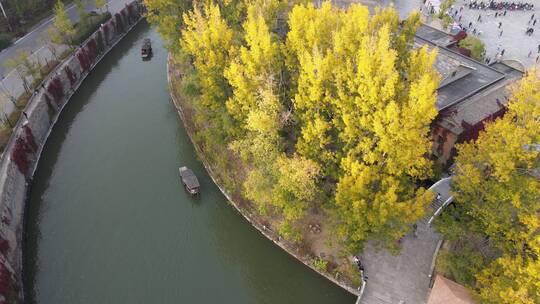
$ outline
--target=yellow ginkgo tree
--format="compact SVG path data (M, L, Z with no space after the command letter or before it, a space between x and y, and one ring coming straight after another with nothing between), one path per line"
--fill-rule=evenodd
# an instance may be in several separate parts
M471 287L475 288L484 303L540 303L540 297L540 144L540 70L533 69L513 88L507 111L504 117L486 125L485 129L476 141L459 146L453 187L456 205L453 217L443 217L444 225L440 230L452 239L462 242L472 242L471 235L476 235L486 242L497 254L484 257L484 269L474 274L476 281Z

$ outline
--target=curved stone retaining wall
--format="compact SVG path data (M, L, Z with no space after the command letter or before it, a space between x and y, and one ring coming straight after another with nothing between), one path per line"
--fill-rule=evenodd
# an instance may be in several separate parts
M61 111L86 77L97 64L142 18L143 6L138 0L134 0L104 24L49 74L32 96L13 130L11 137L0 159L0 303L22 303L24 298L22 274L22 248L25 204L29 185L31 181L45 143Z

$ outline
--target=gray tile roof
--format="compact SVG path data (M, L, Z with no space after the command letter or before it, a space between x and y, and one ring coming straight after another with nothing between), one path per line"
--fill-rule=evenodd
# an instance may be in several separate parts
M463 130L463 122L474 125L500 110L502 106L506 105L508 97L507 86L522 76L522 72L502 63L495 63L489 66L446 48L453 36L446 33L422 24L416 34L415 47L426 45L431 49L438 48L438 52L435 67L441 75L442 79L437 91L438 96L436 105L440 113L437 119L438 124L456 134L461 134Z

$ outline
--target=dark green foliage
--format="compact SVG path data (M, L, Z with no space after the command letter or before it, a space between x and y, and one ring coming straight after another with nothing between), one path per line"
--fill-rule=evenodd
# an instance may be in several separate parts
M104 23L112 18L111 13L107 12L102 14L97 15L93 15L88 18L87 26L83 26L82 24L78 24L75 26L76 30L76 33L73 38L73 45L79 45L83 42L92 34Z
M0 33L0 51L10 46L11 44L12 38L13 37L5 33Z

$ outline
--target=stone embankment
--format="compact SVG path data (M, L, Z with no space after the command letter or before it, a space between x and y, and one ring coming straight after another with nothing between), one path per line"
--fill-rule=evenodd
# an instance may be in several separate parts
M78 47L45 78L38 90L34 92L15 127L8 143L0 159L0 303L23 303L24 299L23 283L22 276L24 214L28 190L39 160L43 148L49 135L63 108L86 77L100 61L142 18L144 7L139 1L135 0L126 6L105 23L83 43Z
M192 117L186 117L190 113L186 113L181 96L178 96L177 91L172 86L172 78L181 76L181 72L176 70L171 56L169 55L167 66L167 74L171 97L172 100L183 123L187 133L194 147L199 158L202 162L209 175L230 204L255 228L263 235L285 251L311 269L352 294L358 296L362 293L364 285L362 283L361 287L354 286L350 283L339 278L326 271L322 271L318 269L312 264L312 260L307 256L301 255L297 247L283 239L274 231L270 229L246 208L241 207L241 205L233 199L233 197L220 181L219 178L212 165L206 158L203 151L193 139L193 126L189 125Z

